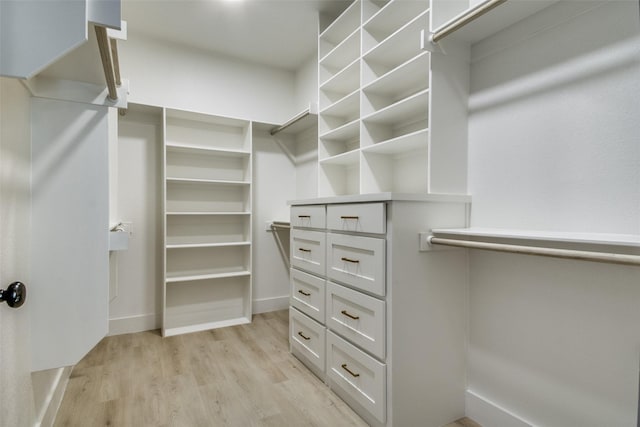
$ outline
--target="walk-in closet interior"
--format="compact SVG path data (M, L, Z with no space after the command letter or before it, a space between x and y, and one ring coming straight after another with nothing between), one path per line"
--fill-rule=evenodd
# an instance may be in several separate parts
M640 1L634 0L87 0L0 0L0 280L0 376L0 426L160 425L446 427L627 427L640 426Z

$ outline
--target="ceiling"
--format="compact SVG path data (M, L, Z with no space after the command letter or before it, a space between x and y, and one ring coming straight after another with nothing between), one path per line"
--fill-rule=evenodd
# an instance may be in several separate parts
M350 4L349 0L122 0L122 19L127 21L129 38L139 34L270 66L290 70L296 70L315 53L317 48L318 12L335 17Z

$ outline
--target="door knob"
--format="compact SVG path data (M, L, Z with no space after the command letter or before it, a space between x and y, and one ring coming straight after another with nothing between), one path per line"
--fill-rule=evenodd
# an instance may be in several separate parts
M27 293L26 290L26 286L21 282L13 282L8 286L6 290L0 289L0 302L6 301L9 306L13 308L17 308L23 305L25 301Z

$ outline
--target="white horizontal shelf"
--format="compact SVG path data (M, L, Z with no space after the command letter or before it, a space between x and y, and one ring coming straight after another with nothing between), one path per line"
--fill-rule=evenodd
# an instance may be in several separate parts
M359 88L360 84L360 63L359 59L356 59L348 65L342 70L327 80L320 84L320 90L338 93L350 93Z
M173 244L167 244L165 249L171 249L194 248L199 248L222 247L227 247L248 246L252 243L248 241L243 241L241 242L234 242L212 243L195 243Z
M362 119L364 123L393 124L407 123L413 121L417 118L427 118L428 108L428 88L411 96L388 106L367 116Z
M508 27L537 12L558 2L560 0L547 0L525 1L511 0L505 2L451 34L449 37L464 41L472 44L488 37ZM449 24L468 14L469 9L455 16L434 30L435 33Z
M356 119L337 128L325 133L320 135L320 139L326 140L339 141L348 141L358 137L359 133L359 121L360 120Z
M377 38L381 36L385 38L404 25L412 20L417 15L425 12L428 8L428 1L390 1L374 15L363 24L363 28L369 33Z
M167 273L166 278L166 283L187 282L203 280L216 279L230 278L235 277L244 277L252 275L250 271L245 270L241 271L218 273L195 272L189 273Z
M251 182L245 181L216 180L208 179L181 178L175 177L167 177L166 181L170 183L186 183L203 184L226 185L247 186L251 185Z
M252 212L240 211L231 212L219 211L201 211L203 212L197 211L167 211L165 215L202 215L207 216L205 215L218 216L250 216Z
M513 229L506 229L471 227L473 228L451 229L435 229L431 232L438 237L452 236L458 238L463 237L471 240L484 241L491 239L508 240L524 240L540 242L576 244L579 245L597 245L614 246L632 248L640 248L640 235L628 234L591 233L546 231Z
M422 52L421 47L421 30L428 30L428 21L429 16L428 11L425 11L381 42L363 55L363 60L396 68L395 67Z
M423 52L389 71L363 87L363 92L389 96L406 92L413 89L417 91L428 88L429 82L430 52Z
M355 111L356 113L359 109L360 101L359 90L355 90L341 99L334 103L329 106L320 112L321 115L326 116L340 117L349 116L353 116Z
M339 165L344 166L357 165L359 162L359 154L360 150L356 149L351 151L334 156L324 159L320 160L320 164L325 165Z
M242 157L246 157L252 154L248 151L228 149L207 147L190 144L171 143L167 143L166 146L167 150L176 152L185 153L191 153L198 152L202 154L207 154L219 156Z
M175 327L168 327L164 329L164 336L167 337L183 334L204 331L224 327L233 326L251 323L251 317L242 317L218 321L192 324L187 326ZM171 322L170 315L168 321Z
M319 62L320 65L328 69L332 69L336 71L343 68L354 60L360 56L360 30L357 29L323 57Z
M401 154L421 149L428 150L428 129L425 129L380 142L362 149L363 153L374 153L390 155Z
M320 39L334 45L338 44L342 40L348 35L352 33L359 25L360 21L360 1L355 1L320 34Z

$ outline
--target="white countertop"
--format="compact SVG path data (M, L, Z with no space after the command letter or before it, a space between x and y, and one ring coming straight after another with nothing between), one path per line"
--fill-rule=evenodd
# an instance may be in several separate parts
M386 201L403 201L426 202L442 202L465 203L471 203L471 195L439 194L400 193L384 192L386 193L377 193L353 195L337 196L295 200L288 201L287 204L292 206L299 205L327 204L344 203L379 202Z

